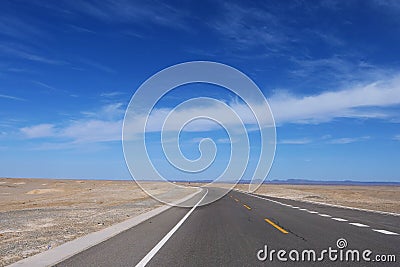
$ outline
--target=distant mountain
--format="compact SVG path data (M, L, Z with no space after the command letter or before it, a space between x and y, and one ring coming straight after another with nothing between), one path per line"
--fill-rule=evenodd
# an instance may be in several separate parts
M296 179L288 179L286 180L276 180L266 181L263 183L270 184L299 184L310 185L314 184L319 185L400 185L400 182L380 182L372 181L368 182L364 181L354 181L350 180L336 181L326 181L318 180Z
M309 185L400 185L400 182L379 182L373 181L369 182L363 181L354 181L350 180L336 181L327 181L317 180L297 179L289 179L285 180L268 180L264 181L264 184L288 184ZM245 184L250 182L250 180L243 180L245 181L240 181L241 184Z
M400 182L382 182L370 181L372 182L358 181L347 180L339 181L329 181L315 180L299 179L295 179L279 180L273 179L275 180L266 180L262 183L265 184L282 184L305 185L372 185L370 186L376 185L374 186L381 185L393 185L400 186ZM172 182L181 182L204 183L210 183L213 181L211 180L202 180L190 181L174 180L176 181L169 180ZM241 180L237 183L242 184L249 184L251 180Z

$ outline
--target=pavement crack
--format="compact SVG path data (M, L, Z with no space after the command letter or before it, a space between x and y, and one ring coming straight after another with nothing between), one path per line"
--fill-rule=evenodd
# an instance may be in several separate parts
M279 221L273 218L272 219L272 220L274 223L280 227L281 227L287 231L288 232L300 239L306 242L309 241L306 238L294 232L289 228L282 226L279 222Z
M304 237L299 235L289 229L287 229L289 233L290 233L297 237L306 242L309 241Z

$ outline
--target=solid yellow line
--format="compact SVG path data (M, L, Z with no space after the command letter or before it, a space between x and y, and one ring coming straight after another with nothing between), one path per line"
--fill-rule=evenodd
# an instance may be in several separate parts
M279 226L273 222L266 218L265 219L266 223L267 222L283 233L285 234L289 234L287 233L289 232Z
M239 200L235 198L235 201L238 202Z
M243 204L243 206L249 210L251 210L251 207L247 206L249 205Z

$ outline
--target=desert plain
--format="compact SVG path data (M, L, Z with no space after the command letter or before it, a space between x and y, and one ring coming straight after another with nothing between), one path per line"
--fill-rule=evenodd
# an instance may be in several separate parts
M31 179L0 178L0 266L5 266L19 260L44 251L66 242L125 220L156 208L164 204L150 197L135 183L131 180L125 181L83 180ZM166 183L155 183L148 183L146 188L155 196L163 195L163 199L178 200L194 192L193 188L178 190L170 192Z
M165 205L150 197L133 181L75 180L12 178L0 178L0 266L5 266L19 260L52 248L61 244L92 232L97 231L160 206ZM291 185L264 184L256 192L257 194L306 201L312 201L387 212L400 213L400 186L367 186ZM172 193L166 190L167 186L163 183L148 183L153 195L169 193L171 200L177 200L193 193L193 188L183 189ZM235 187L242 190L249 188L244 183ZM227 186L215 184L215 186Z

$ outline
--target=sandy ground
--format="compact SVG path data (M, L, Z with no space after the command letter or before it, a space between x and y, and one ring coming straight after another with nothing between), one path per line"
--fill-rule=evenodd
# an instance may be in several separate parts
M296 200L304 200L347 206L372 210L400 213L400 186L352 186L348 185L344 186L318 185L274 185L263 185L257 189L255 193L273 197L279 197ZM243 190L247 189L248 185L237 185L236 188Z
M45 179L10 179L2 178L0 184L0 267L49 249L76 238L101 229L148 211L162 205L161 203L149 197L132 181L55 180ZM168 191L166 184L158 183L147 183L153 194L167 196L172 200L177 200L196 191L193 189Z

